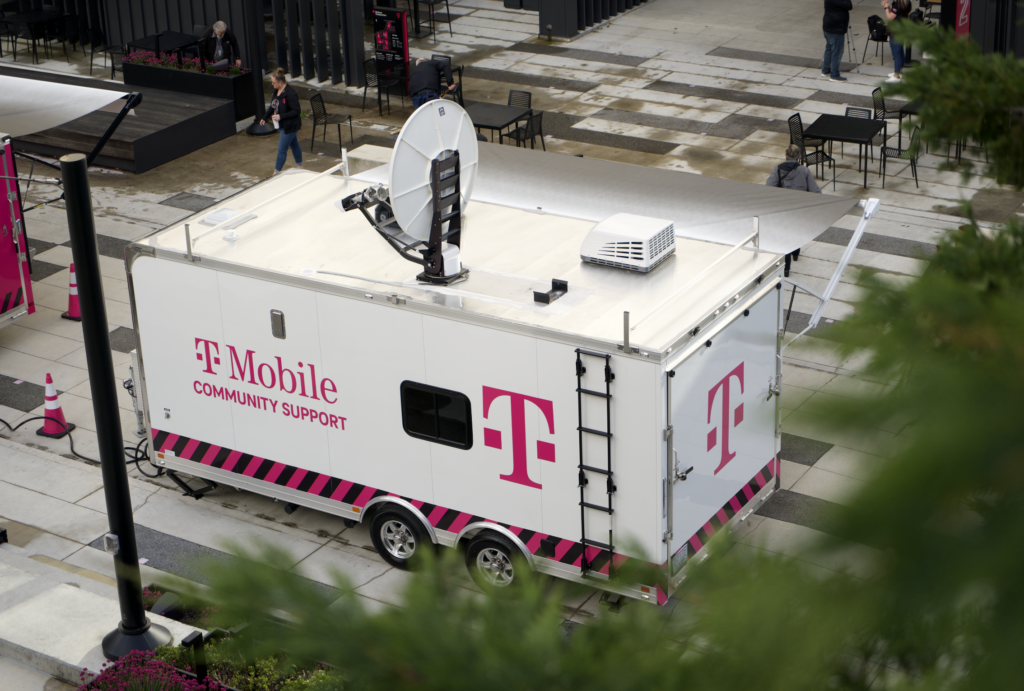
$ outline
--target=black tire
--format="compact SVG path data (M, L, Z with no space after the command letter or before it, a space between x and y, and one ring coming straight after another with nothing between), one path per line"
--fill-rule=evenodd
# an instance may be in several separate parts
M382 509L376 513L371 522L370 529L373 545L382 558L391 565L403 569L408 569L416 563L417 553L425 549L432 544L420 521L402 507L393 506Z
M519 549L506 537L491 531L485 531L472 539L466 550L466 565L473 580L484 590L488 592L506 591L514 588L519 581L516 580L516 572L529 568Z

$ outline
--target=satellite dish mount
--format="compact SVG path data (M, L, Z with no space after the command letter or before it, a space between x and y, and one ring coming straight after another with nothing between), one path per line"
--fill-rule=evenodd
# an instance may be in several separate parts
M424 267L416 279L428 283L447 285L464 280L469 272L462 267L460 258L464 211L474 182L478 157L477 142L472 122L458 104L446 101L431 101L420 107L406 123L396 142L389 175L389 186L373 185L342 200L342 207L346 212L358 208L382 238L405 259Z

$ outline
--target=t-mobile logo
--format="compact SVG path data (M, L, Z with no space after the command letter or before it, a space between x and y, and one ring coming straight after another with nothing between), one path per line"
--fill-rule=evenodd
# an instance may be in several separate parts
M511 474L500 475L500 479L524 485L533 488L541 489L542 485L531 480L529 476L527 463L528 455L526 433L526 401L532 403L543 413L550 433L554 434L554 418L552 401L537 398L512 392L483 386L483 418L488 418L491 405L495 400L507 396L510 400L512 440L513 469ZM555 447L553 443L537 440L537 458L544 461L555 462ZM484 446L502 450L502 434L500 430L484 428Z
M742 402L734 409L730 409L730 381L734 376L738 380L740 388L740 395L744 390L744 363L741 363L711 388L708 394L708 423L710 423L714 404L718 391L722 389L721 416L722 442L721 447L721 461L713 473L717 475L736 455L735 451L731 453L729 443L730 427L736 427L743 421L744 409ZM709 452L718 444L718 427L714 427L707 435L707 451ZM733 419L730 426L730 415Z

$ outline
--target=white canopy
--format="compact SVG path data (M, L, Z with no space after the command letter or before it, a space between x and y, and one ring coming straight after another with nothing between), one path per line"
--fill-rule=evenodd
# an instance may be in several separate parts
M0 101L0 131L16 138L56 127L110 105L125 96L125 92L76 86L23 78L0 75L0 92L5 96Z
M694 174L506 146L480 144L478 171L472 200L598 222L620 211L673 221L676 235L734 246L753 232L753 217L759 218L760 248L768 252L784 254L807 244L849 212L859 201L855 199L783 189ZM361 180L387 183L387 165L354 176Z

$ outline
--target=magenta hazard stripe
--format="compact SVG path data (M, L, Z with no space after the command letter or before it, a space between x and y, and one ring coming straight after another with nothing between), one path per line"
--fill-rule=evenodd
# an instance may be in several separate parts
M241 452L232 450L221 469L230 473L234 468L242 456Z
M320 474L308 491L308 493L318 496L324 487L330 480L330 476L324 474Z

